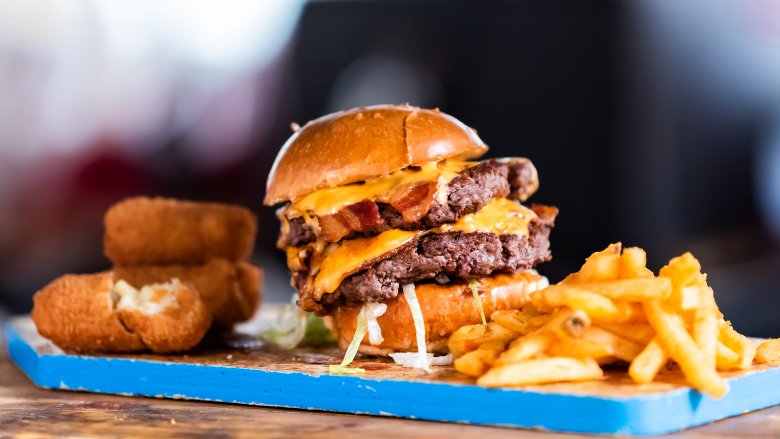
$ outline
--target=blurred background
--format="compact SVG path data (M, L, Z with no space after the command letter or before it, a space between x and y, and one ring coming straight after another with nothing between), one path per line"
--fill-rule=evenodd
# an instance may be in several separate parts
M325 113L359 105L403 103L440 108L476 128L491 148L488 156L528 156L540 171L541 191L531 200L560 206L561 213L552 237L554 260L539 269L553 281L578 268L584 257L614 241L645 247L655 271L671 257L690 249L702 261L722 309L740 331L755 336L780 336L780 2L769 0L608 1L550 0L490 1L333 1L83 0L0 0L0 314L28 312L34 291L65 272L95 272L109 267L102 253L102 214L114 202L129 195L144 194L239 203L259 213L261 224L254 260L266 267L265 300L287 301L291 292L282 253L273 247L278 228L273 209L261 205L267 172L293 121L302 123Z

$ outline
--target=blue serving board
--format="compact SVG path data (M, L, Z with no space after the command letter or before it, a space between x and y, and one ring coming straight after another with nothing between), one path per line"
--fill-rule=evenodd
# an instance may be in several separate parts
M340 376L327 374L327 364L337 362L339 353L336 349L300 349L293 351L223 348L204 349L184 356L129 355L119 356L93 356L66 354L38 335L30 318L13 319L5 327L9 353L14 362L40 387L114 394L186 399L397 417L452 422L595 434L650 435L671 432L774 405L780 404L780 365L757 366L755 370L729 374L730 393L719 401L684 386L678 371L664 371L656 383L642 386L632 384L623 370L608 371L605 380L595 382L526 387L519 389L490 389L479 387L449 367L440 367L432 374L400 367L381 359L363 358L357 363L368 370L364 376Z

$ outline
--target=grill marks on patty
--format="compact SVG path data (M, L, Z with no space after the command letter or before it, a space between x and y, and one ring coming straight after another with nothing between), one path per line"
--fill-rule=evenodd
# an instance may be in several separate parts
M421 230L433 228L456 221L463 216L477 211L495 198L512 198L524 200L536 189L536 180L532 163L525 161L502 161L491 159L464 170L458 176L451 180L447 188L447 203L441 203L435 200L427 211L418 221L406 221L398 210L386 203L376 203L381 219L378 223L361 229L352 231L343 238L350 239L358 237L373 236L390 229ZM299 217L289 220L289 231L280 239L282 246L301 246L314 241L317 237L312 227L304 222L303 218Z
M333 293L324 294L320 301L316 301L306 286L308 270L293 272L293 283L301 293L300 305L304 310L322 312L330 308L350 304L385 301L398 295L402 285L431 279L439 275L468 279L485 277L497 271L521 271L551 259L549 247L549 236L557 210L544 206L534 206L540 220L530 223L528 237L520 235L498 235L490 233L466 233L458 232L427 235L401 248L367 268L346 278Z

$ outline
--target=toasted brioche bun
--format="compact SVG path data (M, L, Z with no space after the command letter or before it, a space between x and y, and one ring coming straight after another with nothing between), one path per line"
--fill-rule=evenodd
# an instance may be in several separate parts
M264 204L271 205L297 198L322 188L339 186L380 176L408 167L449 158L471 159L483 155L488 149L478 136L475 131L454 118L437 110L422 109L408 105L396 106L385 105L352 109L328 115L309 122L290 137L279 152L268 177Z
M462 282L445 285L427 283L416 286L416 292L424 318L426 333L426 347L429 352L442 353L447 352L447 340L452 333L462 326L481 322L481 317L475 304L472 292L467 283ZM480 279L478 290L487 319L494 311L506 309L517 309L529 302L529 295L543 278L534 272L528 271L522 273L506 274L498 274ZM382 344L375 346L370 345L367 334L358 351L372 355L386 355L393 352L415 351L417 347L415 339L416 334L411 312L403 294L386 302L388 311L377 319L384 339ZM354 334L357 318L361 305L337 307L330 316L331 329L338 338L340 347L344 350L349 344Z

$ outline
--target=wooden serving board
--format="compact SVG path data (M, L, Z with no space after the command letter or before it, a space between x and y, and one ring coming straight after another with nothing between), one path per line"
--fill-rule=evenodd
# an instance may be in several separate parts
M450 367L438 367L431 373L399 367L388 360L366 357L355 362L368 371L362 376L329 375L327 365L339 362L341 355L336 349L300 349L285 351L255 345L251 348L219 347L202 348L183 356L134 355L87 356L64 353L38 335L29 317L13 319L5 327L9 355L37 386L49 388L115 394L200 400L442 421L597 434L648 435L671 432L774 405L780 404L780 365L758 366L753 370L726 374L732 390L723 399L717 400L686 387L678 370L663 371L655 383L640 386L632 383L623 369L608 370L603 380L584 383L531 386L515 389L488 389L479 387Z

